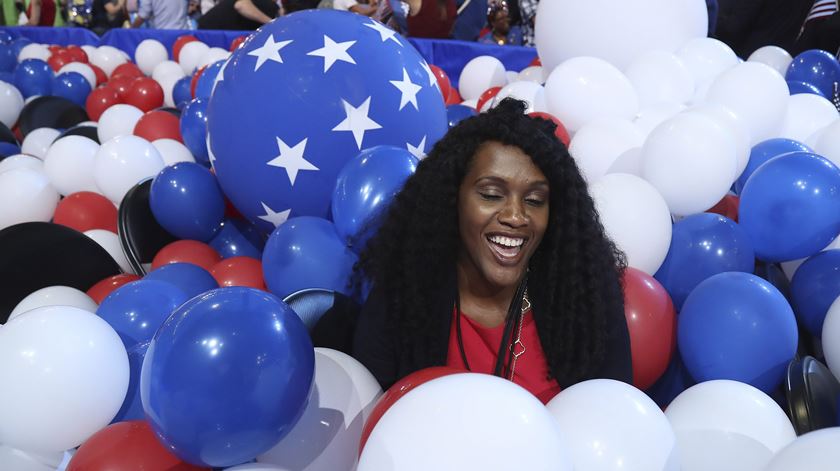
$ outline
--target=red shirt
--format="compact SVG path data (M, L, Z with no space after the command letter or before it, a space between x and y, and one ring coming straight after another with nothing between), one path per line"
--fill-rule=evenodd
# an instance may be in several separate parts
M420 9L415 16L409 15L406 20L407 22L408 36L414 37L447 39L451 37L452 31L457 15L457 9L454 0L444 0L445 8L441 8L438 0L422 0Z
M38 26L53 26L55 21L56 9L54 0L42 0L41 4L41 8L39 21ZM27 10L27 17L31 16L32 5L31 2Z
M552 379L548 379L549 371L546 359L540 343L536 326L530 309L524 316L521 337L521 342L525 347L525 352L516 361L513 381L533 394L545 404L561 391L560 386ZM483 327L462 313L460 317L462 338L466 358L472 372L492 374L496 363L498 350L504 331L504 323L494 328ZM466 369L458 347L457 324L459 317L454 311L451 327L446 365L455 368ZM516 339L516 331L512 338Z

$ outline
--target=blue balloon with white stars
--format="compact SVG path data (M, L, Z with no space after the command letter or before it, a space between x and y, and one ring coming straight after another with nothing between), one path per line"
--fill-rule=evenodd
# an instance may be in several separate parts
M233 54L224 68L211 98L208 111L209 152L222 189L237 209L263 230L270 231L289 217L304 216L329 217L331 196L339 170L362 150L379 145L391 145L405 149L420 157L447 131L448 122L443 97L433 73L422 57L406 39L380 23L361 15L328 9L302 11L278 18L253 34Z

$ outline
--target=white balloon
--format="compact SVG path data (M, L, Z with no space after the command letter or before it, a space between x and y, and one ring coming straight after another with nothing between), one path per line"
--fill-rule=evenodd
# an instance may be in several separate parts
M154 69L152 73L152 78L158 82L162 81L165 76L174 76L180 79L186 75L180 65L176 62L171 60L167 60L158 64Z
M75 288L57 285L43 288L31 293L17 304L10 314L7 322L25 313L44 306L72 306L95 314L98 304L85 293Z
M519 72L517 79L519 81L530 81L535 82L540 84L544 84L546 76L543 66L530 66Z
M642 172L641 153L641 147L637 147L629 149L617 157L606 173L608 174L615 173L622 173L634 175L640 177Z
M735 432L716 430L691 430L676 430L676 436L680 451L681 471L762 471L773 455L771 450L758 441L748 436Z
M36 43L32 43L23 47L20 51L17 58L18 63L28 59L38 59L46 62L52 54L46 45Z
M809 432L799 437L775 455L764 471L835 471L840 460L840 449L837 445L840 441L840 427L832 427Z
M719 75L710 87L706 98L708 102L721 104L727 107L742 121L749 131L752 144L775 137L781 128L788 102L789 92L787 84L784 79L778 72L766 65L755 62L745 62L734 67Z
M471 100L466 100L462 101L461 105L467 106L471 108L476 109L477 105L477 99L469 99Z
M653 50L664 50L671 53L692 38L706 37L708 28L708 16L705 2L701 0L636 0L632 2L609 0L545 0L539 2L536 18L535 37L538 54L544 67L551 70L564 61L576 56L592 56L601 58L620 68L624 68L643 53Z
M98 188L93 176L93 171L96 154L100 146L93 140L83 136L72 135L56 140L49 149L44 159L44 166L45 172L54 188L63 196L82 191L98 192Z
M32 156L23 154L17 154L4 158L0 163L0 173L10 170L20 168L26 168L34 170L40 174L44 174L44 163L42 160Z
M837 108L827 99L813 94L797 94L789 97L787 109L778 136L803 142L816 132L825 128L840 118Z
M546 82L545 88L547 105L550 113L559 119L570 132L575 132L588 123L599 119L614 118L632 119L639 110L639 101L635 90L630 82L622 72L602 59L591 57L577 57L564 62L552 71Z
M702 114L687 112L665 121L652 131L642 147L642 176L655 187L667 203L671 213L682 216L699 213L713 206L725 196L735 179L737 164L735 141L732 134L724 129L718 122Z
M33 156L43 160L45 157L49 148L60 133L57 129L43 127L35 129L31 131L25 136L21 146L21 153Z
M77 62L72 62L61 67L57 73L58 75L69 72L77 72L84 76L90 85L92 90L96 88L97 82L96 75L93 69L88 64Z
M783 76L786 74L788 67L792 61L792 56L783 48L776 46L769 45L760 48L754 51L747 59L748 62L755 62L762 63L769 66L777 71Z
M0 173L0 230L18 223L37 221L47 222L51 220L59 199L59 194L50 184L49 180L44 174L29 168L17 168Z
M164 102L166 106L172 107L176 107L173 96L174 87L179 80L184 77L172 74L164 76L158 81L164 93Z
M651 275L657 271L666 257L670 244L672 232L671 217L664 199L652 185L639 177L627 174L614 173L606 175L591 185L589 189L594 201L602 224L611 240L626 254L629 265Z
M168 59L168 51L160 42L154 39L145 39L138 44L134 54L136 64L143 73L147 75L151 75L157 66Z
M303 471L354 471L357 462L358 450L364 424L382 391L374 377L355 359L335 350L315 348L315 380L307 406L293 429L273 448L257 458L257 462L278 465L277 469Z
M827 366L832 372L836 378L840 379L840 297L838 297L829 308L824 321L821 339Z
M679 462L674 433L667 419L658 406L643 392L623 382L607 379L595 379L576 384L562 391L547 404L547 408L558 421L562 429L568 431L568 444L572 454L574 466L577 471L604 470L622 470L626 469L656 471L679 471Z
M537 111L546 111L545 94L543 86L537 83L528 81L517 81L504 86L495 96L493 102L493 106L498 105L504 98L511 97L527 102L526 114Z
M110 231L101 229L93 229L84 232L84 234L96 242L109 253L124 273L134 273L123 251L118 235Z
M585 179L590 182L594 182L603 176L618 157L629 149L642 146L644 139L642 135L631 121L620 119L606 119L592 122L582 127L571 140L568 151L575 160Z
M754 442L751 446L754 467L737 469L760 469L772 455L794 440L796 434L788 417L775 401L758 389L745 383L728 380L714 380L700 383L687 389L673 400L664 412L676 433L681 454L683 470L733 469L726 464L732 457L739 456L745 445ZM770 452L762 454L758 445L765 447ZM694 458L699 459L701 463L686 461Z
M178 61L185 74L191 75L199 65L200 61L204 54L209 51L209 46L199 41L191 41L182 47L178 56Z
M106 76L110 77L116 67L128 61L123 52L116 48L111 46L99 46L93 54L89 56L89 61L103 70Z
M17 121L21 111L24 105L24 101L23 97L17 88L12 84L0 80L0 122L10 128L14 126Z
M66 306L49 306L36 309L6 324L0 334L0 410L0 441L17 448L42 452L59 452L77 446L110 422L119 410L126 395L129 379L129 364L125 348L117 333L100 317L78 308ZM60 400L56 400L56 394L60 394Z
M790 260L792 261L781 262L781 267L785 274L788 280L792 280L795 273L799 266L807 260L807 258L800 258L802 259ZM840 249L840 234L830 244L820 251L824 251L834 249Z
M735 142L737 166L735 180L742 174L748 163L751 150L751 140L749 132L744 124L731 110L724 106L719 104L706 104L693 107L689 111L701 114L710 118L717 122L725 130L730 132Z
M89 60L91 59L90 58L96 51L97 50L95 46L89 45L84 45L80 47L87 55Z
M738 58L731 48L723 42L713 38L703 37L690 40L677 51L676 55L682 62L698 84L714 79L725 71L739 64Z
M509 70L505 72L506 84L510 84L518 80L518 73L514 71L509 71Z
M687 106L677 103L661 102L641 109L635 117L633 123L645 139L658 125L685 110Z
M655 105L659 103L686 103L692 98L695 88L695 81L692 75L680 59L672 53L661 51L651 51L640 56L625 69L625 74L635 89L639 98L641 108Z
M358 467L358 471L450 471L477 470L488 471L522 469L533 471L569 471L573 469L560 426L538 399L520 386L501 378L484 374L464 373L445 376L420 385L391 406L372 431L362 453Z
M106 109L100 117L97 132L100 143L104 143L116 137L126 135L132 135L135 125L143 115L143 111L136 107L126 104L116 104Z
M231 54L228 50L218 47L211 47L203 54L199 60L198 67L208 66L220 60L226 60Z
M806 142L806 145L810 145L816 153L830 160L836 165L840 166L840 120L836 120L828 125L823 129L815 133L813 145Z
M250 463L224 469L227 471L287 471L286 469L268 464L260 463Z
M20 450L6 445L0 444L0 469L14 471L55 471L62 461L63 453L37 453Z
M99 191L113 202L119 204L126 193L135 185L144 179L156 176L165 166L162 156L151 143L139 137L130 135L116 137L102 144L96 155L94 167L94 177Z
M179 162L195 162L195 159L186 146L180 142L173 139L165 138L152 141L152 143L161 156L165 166L169 166Z
M478 99L482 93L493 87L504 87L507 83L504 65L499 60L494 57L488 56L479 56L471 60L464 66L459 79L459 93L464 100Z

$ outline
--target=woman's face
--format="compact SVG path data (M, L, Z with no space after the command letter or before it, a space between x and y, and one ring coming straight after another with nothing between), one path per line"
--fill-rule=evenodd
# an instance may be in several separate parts
M459 230L461 243L458 266L475 289L496 290L516 286L522 278L531 257L538 247L546 230L549 217L549 184L544 174L521 149L496 142L487 142L479 148L467 173L460 186L458 201Z

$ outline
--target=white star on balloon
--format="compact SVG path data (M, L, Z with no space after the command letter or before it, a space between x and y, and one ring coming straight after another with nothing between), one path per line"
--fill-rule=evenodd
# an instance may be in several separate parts
M413 155L419 159L417 160L423 160L426 156L425 150L426 142L426 135L424 135L422 139L418 145L414 147L411 143L406 143L407 150Z
M267 222L271 224L276 227L284 223L288 219L291 209L289 209L284 211L276 212L270 208L267 204L261 201L261 204L265 213L264 215L258 216L258 218Z
M429 78L429 85L434 87L439 88L437 78L431 68L426 61L422 61L421 66L427 74Z
M392 40L402 47L403 45L399 39L396 36L397 33L383 24L375 20L371 20L371 23L365 23L364 25L376 31L380 34L381 39L383 43L390 39Z
M263 64L269 60L274 61L279 63L283 63L283 60L279 53L280 50L290 44L293 40L289 40L277 42L274 41L273 34L270 34L262 46L247 53L250 56L258 57L254 69L255 73Z
M346 114L346 118L332 129L332 131L351 131L357 144L358 149L361 150L362 142L366 131L382 128L382 126L368 117L370 105L371 97L369 97L358 107L354 107L346 101L342 99L344 110Z
M352 64L356 64L354 59L349 54L347 50L357 42L355 41L349 41L337 43L328 36L324 34L324 47L308 52L307 55L312 56L324 57L324 73L326 73L336 61L344 61Z
M280 167L285 169L290 180L291 185L293 186L299 171L304 170L319 170L318 168L305 159L303 155L307 141L306 137L302 141L290 148L283 140L276 136L277 145L280 151L280 155L268 162L266 165Z
M390 80L389 82L397 88L401 93L401 97L399 110L402 110L409 102L414 106L415 110L419 110L417 100L417 94L422 88L422 86L413 83L410 80L407 70L403 67L403 78L401 81L397 80Z

